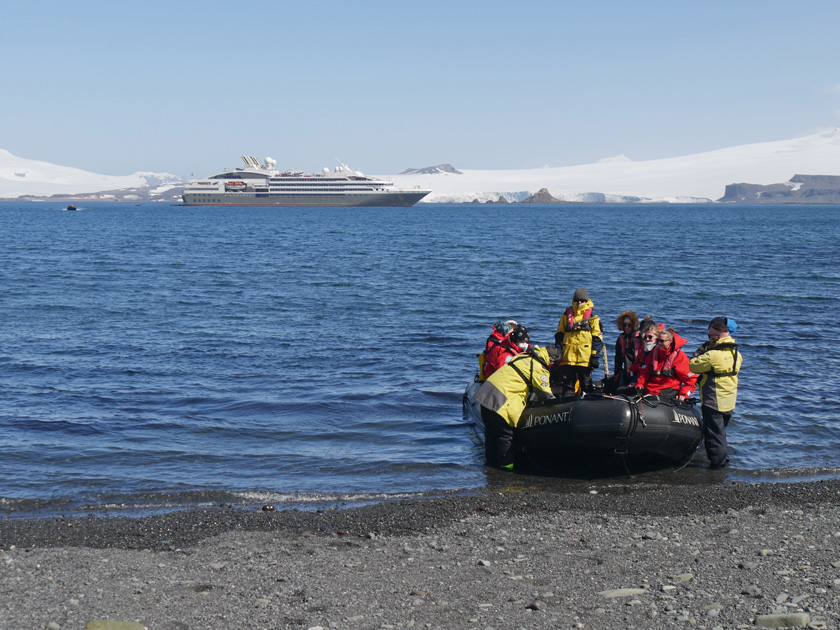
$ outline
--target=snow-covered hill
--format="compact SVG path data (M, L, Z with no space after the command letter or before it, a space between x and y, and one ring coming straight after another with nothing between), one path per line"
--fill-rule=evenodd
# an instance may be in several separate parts
M385 176L399 186L431 188L432 192L421 203L446 203L480 201L523 201L543 189L556 198L565 201L598 202L646 201L665 202L704 202L722 199L729 184L771 185L787 182L795 175L840 175L840 132L840 128L793 139L739 146L675 158L635 162L624 156L605 159L593 164L564 167L520 170L480 170L458 169L445 165ZM103 193L125 199L176 199L180 193L181 178L165 173L139 172L124 176L106 176L68 167L18 157L0 149L0 198L63 196Z
M711 201L723 198L727 184L745 183L766 185L787 182L796 174L823 175L840 175L840 128L795 139L739 146L675 158L634 162L624 156L605 159L593 164L564 167L521 170L472 170L460 168L461 174L439 172L432 174L401 174L388 177L398 185L429 187L434 191L422 201L428 203L445 203L477 201L496 201L500 196L509 201L522 201L545 187L553 197L567 201L599 202L641 201L674 202Z
M135 189L131 192L147 191L153 194L164 195L170 189L182 183L181 178L167 173L138 172L131 175L121 176L102 175L71 167L57 165L46 162L17 157L5 150L0 149L0 198L12 199L25 196L44 197L55 195L70 196Z

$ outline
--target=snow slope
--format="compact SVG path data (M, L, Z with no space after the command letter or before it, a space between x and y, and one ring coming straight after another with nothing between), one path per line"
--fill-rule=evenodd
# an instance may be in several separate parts
M739 146L675 158L635 162L623 156L605 159L593 164L564 167L520 170L480 170L458 169L462 173L442 172L385 176L399 186L431 188L432 192L422 202L443 202L496 201L501 195L509 201L521 201L543 188L556 198L568 201L641 201L674 202L711 201L723 197L726 185L735 183L770 184L786 182L795 174L820 175L840 175L840 128L793 139ZM0 198L78 194L175 185L183 182L178 177L164 173L139 172L124 176L110 176L18 157L0 148Z
M430 187L433 192L422 201L436 203L497 200L500 195L511 201L521 201L544 187L555 197L568 201L646 201L669 202L711 201L723 197L727 184L738 183L768 184L787 182L795 174L840 175L840 128L794 139L739 146L675 158L634 162L623 156L602 160L596 163L576 166L522 170L471 170L458 167L462 174L440 173L429 175L404 174L388 176L396 185Z
M17 157L5 150L0 149L0 198L16 198L22 196L48 196L56 194L70 195L133 188L139 188L180 182L181 178L165 173L139 172L124 176L112 176L93 173L72 167L62 166L40 161Z

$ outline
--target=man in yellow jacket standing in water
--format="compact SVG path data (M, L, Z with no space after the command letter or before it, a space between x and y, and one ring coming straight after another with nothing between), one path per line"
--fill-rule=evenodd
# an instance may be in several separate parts
M578 288L574 293L572 306L568 307L559 323L555 336L555 343L562 353L562 358L558 372L561 388L561 398L574 395L578 381L582 392L592 392L592 369L599 367L599 354L604 343L598 315L594 313L593 304L585 288Z
M513 430L516 426L532 393L540 400L554 399L550 386L549 362L557 358L555 347L541 348L535 346L513 358L490 376L475 394L475 399L481 406L482 420L485 426L485 456L487 465L513 470Z
M725 468L729 460L726 430L736 404L738 376L742 363L742 357L731 334L738 327L734 320L723 317L715 317L710 323L707 331L709 340L700 346L689 361L689 370L701 376L697 386L700 394L705 448L711 469Z

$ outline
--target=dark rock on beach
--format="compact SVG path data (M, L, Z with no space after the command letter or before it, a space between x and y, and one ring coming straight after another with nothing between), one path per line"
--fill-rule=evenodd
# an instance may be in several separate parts
M352 509L317 512L222 508L184 511L133 519L90 517L1 520L0 529L0 628L83 628L94 620L140 624L150 629L259 628L706 628L769 627L785 623L817 628L836 628L840 622L840 483L833 481L792 484L743 484L674 485L646 483L582 484L566 490L533 489L526 476L510 475L489 490L475 494L384 503Z

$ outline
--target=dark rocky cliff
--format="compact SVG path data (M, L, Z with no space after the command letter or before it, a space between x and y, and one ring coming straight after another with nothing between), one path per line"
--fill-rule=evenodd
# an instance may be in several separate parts
M826 175L805 175L797 174L786 183L763 185L744 183L731 184L726 186L725 195L717 201L725 203L781 203L802 204L806 203L819 204L840 204L840 176Z

